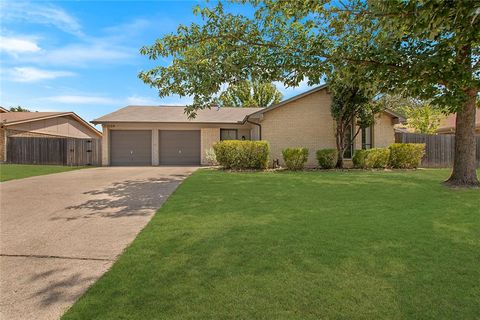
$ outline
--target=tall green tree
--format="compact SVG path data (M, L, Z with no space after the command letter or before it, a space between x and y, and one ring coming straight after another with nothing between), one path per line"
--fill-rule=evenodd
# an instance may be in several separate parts
M430 104L426 103L422 105L414 107L411 106L407 106L403 109L407 119L407 126L415 130L415 132L427 134L434 134L439 127L441 122L446 116L439 110Z
M430 101L426 101L411 97L407 97L397 94L392 95L390 94L385 94L374 101L383 109L388 109L396 112L404 116L407 120L408 127L419 133L430 134L434 134L439 127L442 120L446 117L442 109L437 106L433 106Z
M346 80L342 80L331 78L329 88L332 95L331 113L336 123L335 129L335 133L337 153L337 168L343 168L344 156L346 150L350 147L355 139L362 130L375 124L375 116L382 110L380 105L373 103L374 92L355 83L350 79Z
M375 99L375 103L379 104L383 109L388 109L393 111L406 117L405 110L406 107L420 107L422 102L421 100L408 96L404 96L400 94L383 94Z
M228 107L267 107L273 104L280 102L282 98L282 94L273 83L263 83L256 81L251 81L245 80L238 83L232 84L224 91L219 95L218 101L221 106Z
M140 73L140 78L146 83L157 88L161 97L175 94L194 97L194 103L186 109L193 116L196 110L212 105L212 97L219 93L222 85L249 79L256 79L263 82L281 81L287 86L295 86L306 79L310 85L318 84L331 71L369 75L369 81L378 85L383 92L407 91L451 112L457 112L455 158L452 174L447 183L458 186L480 186L476 173L474 125L475 127L475 101L480 88L480 1L384 0L317 1L303 0L239 0L253 6L255 10L253 17L229 12L222 3L194 9L194 13L201 15L204 23L178 27L176 32L157 40L153 45L142 48L141 53L154 60L160 57L174 57L170 66L160 66Z
M16 106L14 107L10 107L9 110L11 112L30 112L32 111L28 109L28 108L20 106Z

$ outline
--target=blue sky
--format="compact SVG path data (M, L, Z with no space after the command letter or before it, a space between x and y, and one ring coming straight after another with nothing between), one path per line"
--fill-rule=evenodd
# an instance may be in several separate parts
M21 105L36 111L74 111L88 121L130 104L155 105L163 104L176 105L184 105L192 101L188 96L182 98L174 96L160 99L155 89L150 88L137 78L138 71L149 69L157 64L168 65L169 59L150 61L138 53L141 47L152 43L161 36L175 31L179 24L201 23L200 18L193 15L192 9L196 4L207 5L200 1L59 1L55 2L37 1L24 2L0 0L0 106L7 107ZM304 82L298 88L286 88L278 86L286 98L309 89ZM231 8L234 11L246 9L236 6Z

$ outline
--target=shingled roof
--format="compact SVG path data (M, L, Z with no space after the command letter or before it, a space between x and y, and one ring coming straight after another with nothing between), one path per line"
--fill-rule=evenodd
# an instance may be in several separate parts
M209 109L198 110L195 118L189 120L185 111L185 106L128 106L101 117L92 121L92 123L96 124L118 122L133 122L156 123L241 123L247 115L263 109L261 108L238 108L216 107Z

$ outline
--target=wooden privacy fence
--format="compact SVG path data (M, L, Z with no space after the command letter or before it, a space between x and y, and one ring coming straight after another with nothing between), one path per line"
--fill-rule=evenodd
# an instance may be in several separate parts
M425 155L422 161L422 167L453 167L455 141L455 137L453 134L433 135L409 133L395 133L395 141L398 143L425 143L426 146ZM476 135L476 154L477 166L480 166L480 135Z
M76 166L87 165L100 165L101 161L101 155L100 140L93 139L58 138L40 137L7 137L7 163L24 164L66 165Z

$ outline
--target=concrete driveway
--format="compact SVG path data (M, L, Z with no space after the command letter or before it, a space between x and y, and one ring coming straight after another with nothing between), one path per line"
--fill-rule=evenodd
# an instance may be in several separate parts
M1 230L0 247L0 319L56 319L84 293L88 287L110 268L114 261L132 241L166 199L172 193L185 177L194 171L193 167L114 167L87 169L10 181L0 184L0 226Z

